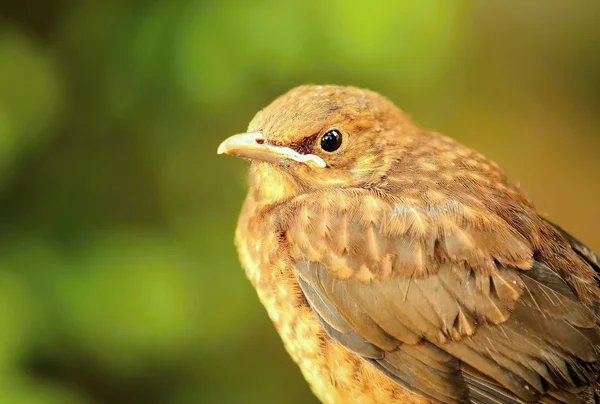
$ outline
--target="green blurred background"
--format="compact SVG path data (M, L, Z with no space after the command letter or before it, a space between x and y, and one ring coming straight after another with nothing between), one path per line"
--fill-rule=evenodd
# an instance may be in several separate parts
M530 193L542 211L599 252L600 248L600 158L600 1L372 1L361 4L338 0L266 1L2 0L0 7L0 355L0 403L307 403L316 402L288 356L238 263L233 244L234 229L245 190L245 162L216 155L216 147L224 137L244 130L254 113L289 88L303 83L337 83L367 87L385 94L426 127L446 133L492 157Z

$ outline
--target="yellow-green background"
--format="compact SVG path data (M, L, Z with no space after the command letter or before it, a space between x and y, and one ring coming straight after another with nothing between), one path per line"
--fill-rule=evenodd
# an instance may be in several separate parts
M232 242L235 224L245 190L245 162L215 154L220 139L244 130L254 113L288 88L305 83L337 83L367 87L384 93L426 127L441 131L475 148L499 162L555 220L598 251L600 247L600 1L370 1L362 3L343 0L263 1L1 0L0 15L0 403L310 403L314 401L297 368L291 363L240 267Z

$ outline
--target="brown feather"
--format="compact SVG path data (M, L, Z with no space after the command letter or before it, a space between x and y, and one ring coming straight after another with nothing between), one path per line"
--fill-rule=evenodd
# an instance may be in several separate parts
M449 403L462 402L493 404L539 401L546 403L587 403L598 399L600 369L599 282L600 260L589 248L555 225L542 219L527 196L507 179L500 167L476 152L440 134L423 131L389 101L374 92L352 88L329 86L303 86L291 91L257 114L248 131L262 131L264 143L293 149L322 159L327 167L317 168L287 159L277 163L257 161L251 165L250 188L235 236L242 262L290 352L318 396L325 402L424 403L428 401ZM333 128L342 134L343 141L339 150L327 153L319 148L319 135Z

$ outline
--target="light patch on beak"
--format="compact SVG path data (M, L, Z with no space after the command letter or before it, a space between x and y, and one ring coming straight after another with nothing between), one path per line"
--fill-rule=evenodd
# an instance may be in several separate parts
M280 163L287 159L296 161L314 167L325 168L326 164L324 160L318 156L311 154L304 155L290 148L270 145L263 136L261 132L251 132L234 135L228 138L221 143L218 148L217 153L230 155L248 159L276 163Z

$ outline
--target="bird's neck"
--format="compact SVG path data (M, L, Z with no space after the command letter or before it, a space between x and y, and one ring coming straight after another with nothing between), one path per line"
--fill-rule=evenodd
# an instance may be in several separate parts
M278 169L267 163L255 163L251 166L249 179L250 185L250 192L254 194L254 200L262 202L261 204L269 205L278 203L301 194L302 190L297 181L290 175Z

